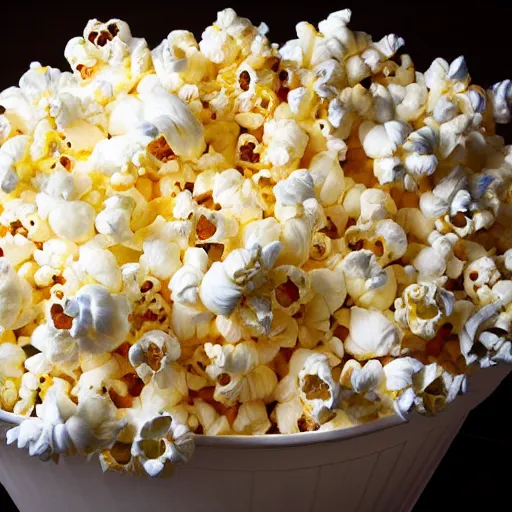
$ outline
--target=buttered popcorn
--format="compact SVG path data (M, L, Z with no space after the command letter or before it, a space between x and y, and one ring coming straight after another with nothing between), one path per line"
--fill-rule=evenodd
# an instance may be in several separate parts
M174 30L153 50L121 20L89 21L82 36L71 39L64 50L71 73L33 63L18 85L0 93L0 419L19 424L8 432L7 441L45 459L63 454L100 454L102 469L162 476L193 455L193 435L243 435L290 434L356 425L394 414L435 414L465 391L472 368L512 362L512 150L495 132L495 124L511 121L511 80L500 82L487 91L473 84L463 56L450 63L438 57L425 72L416 71L410 55L397 53L406 42L392 33L376 42L367 34L349 29L351 10L335 12L317 26L299 22L296 37L281 47L268 41L266 24L257 27L227 8L198 40L190 31Z

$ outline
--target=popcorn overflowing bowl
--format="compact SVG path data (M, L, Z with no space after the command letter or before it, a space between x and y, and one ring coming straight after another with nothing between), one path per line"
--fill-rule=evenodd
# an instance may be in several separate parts
M192 33L176 29L153 51L120 20L89 21L82 36L71 39L64 50L72 73L33 63L18 85L0 93L0 421L7 425L6 445L0 444L0 478L22 512L37 508L68 512L67 492L75 510L137 510L169 502L169 510L322 510L343 494L345 510L410 510L467 414L498 385L512 359L512 150L495 132L495 124L511 121L512 83L507 79L486 91L472 84L463 56L449 63L438 57L425 73L417 72L409 55L395 56L405 42L392 33L375 43L368 34L349 30L350 9L333 13L316 28L306 22L297 24L297 38L280 47L269 42L265 23L258 27L226 8L198 42ZM137 479L135 486L117 473L163 477L180 465L172 479ZM14 445L43 460L60 461L43 465L14 450ZM15 477L29 474L30 482L20 488ZM217 491L229 479L229 500ZM105 475L86 459L98 458ZM197 492L198 481L213 492Z

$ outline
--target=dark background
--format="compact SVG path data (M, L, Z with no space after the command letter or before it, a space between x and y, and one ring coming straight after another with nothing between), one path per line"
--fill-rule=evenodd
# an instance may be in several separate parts
M130 5L126 2L26 2L12 0L6 5L2 2L0 21L0 90L15 84L32 61L37 60L44 65L68 69L63 53L66 42L72 37L80 35L88 19L95 17L104 21L112 17L120 17L129 23L134 36L145 37L151 47L156 46L173 29L187 29L193 31L199 41L203 30L216 19L216 11L228 6L235 8L239 15L250 18L255 25L264 20L270 27L270 40L280 43L295 37L295 23L306 20L315 25L333 11L349 6L353 12L350 28L371 33L376 41L391 31L405 38L407 52L411 54L417 70L425 71L433 59L439 56L450 60L464 53L474 82L486 88L498 81L512 77L511 38L512 2L480 1L472 8L469 2L382 2L374 7L370 2L355 1L348 4L330 1L311 1L302 6L296 2L222 1L213 0L207 3L192 1L171 2L141 1ZM473 510L481 506L490 511L501 509L511 484L512 428L510 409L512 398L512 376L508 377L491 398L472 412L416 506L415 512L434 511ZM7 512L16 511L0 485L0 511ZM512 143L512 125L499 128L499 133Z

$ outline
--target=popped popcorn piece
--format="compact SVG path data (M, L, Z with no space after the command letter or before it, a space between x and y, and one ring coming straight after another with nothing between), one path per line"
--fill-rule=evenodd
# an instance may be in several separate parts
M71 336L76 339L83 349L92 353L100 353L112 351L125 341L129 328L128 316L129 308L126 297L119 295L111 295L106 288L99 285L86 285L80 289L76 296L68 301L63 312L73 320L70 329Z
M111 237L115 243L128 243L133 239L134 234L131 228L131 216L136 206L135 202L131 197L125 196L112 196L104 202L105 208L96 216L95 223L96 230L101 234Z
M420 283L416 284L412 284L405 289L401 298L395 299L395 320L403 327L408 328L416 335L426 340L433 339L442 323L448 319L452 312L455 300L453 294L447 290L441 289L433 283Z
M56 383L50 388L42 404L36 406L37 417L28 419L7 432L7 444L16 442L19 448L28 448L30 455L46 460L53 455L66 454L89 454L109 447L114 444L115 440L125 425L124 420L117 420L114 407L110 400L100 396L91 397L85 402L76 406L67 396L60 386Z
M314 354L307 358L302 369L299 373L299 396L305 406L306 414L310 415L316 422L320 424L324 423L330 419L330 412L336 407L339 393L339 384L333 380L330 367L326 355Z
M268 146L263 156L263 161L269 163L273 166L278 167L297 168L298 162L304 153L308 142L308 136L301 128L295 120L282 120L278 121L269 121L264 126L263 142Z
M268 417L264 401L258 400L244 403L239 408L237 416L233 423L233 430L239 434L250 435L264 435L271 427L271 423Z
M0 330L14 330L24 326L31 321L36 314L32 306L32 300L31 289L29 283L17 275L15 270L7 258L0 256Z
M147 420L140 426L131 448L131 455L134 459L136 466L140 464L147 475L151 477L156 477L172 471L173 465L188 462L194 451L194 442L192 436L187 427L179 423L170 414L162 414Z
M395 325L390 322L384 314L376 310L365 309L358 307L352 307L350 311L350 317L349 334L344 343L346 352L352 355L359 360L366 360L375 357L382 357L388 355L398 355L400 339L399 332Z
M181 347L178 340L171 334L160 331L153 330L145 333L130 349L128 354L129 360L132 365L141 379L147 384L152 378L160 388L172 387L173 383L173 368L172 363L180 358L181 352Z
M28 135L19 135L4 142L0 148L0 187L3 192L8 193L12 192L16 187L19 181L19 177L16 171L16 167L24 157L26 152L29 139Z
M397 283L392 267L388 267L384 269L378 264L376 256L372 251L363 249L349 253L344 259L341 265L344 273L347 290L348 295L359 305L365 307L373 307L384 310L390 307L393 302L396 295Z
M218 315L228 315L232 313L244 294L255 292L264 281L267 271L271 269L277 259L281 246L277 241L263 247L255 245L247 249L239 249L230 253L222 263L214 262L202 280L200 288L200 297L206 308Z

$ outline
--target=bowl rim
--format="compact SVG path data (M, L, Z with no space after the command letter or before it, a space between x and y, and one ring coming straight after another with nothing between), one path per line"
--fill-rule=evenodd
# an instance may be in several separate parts
M397 415L392 415L365 423L344 428L335 428L331 430L310 432L303 432L292 434L236 435L215 436L199 435L194 435L195 442L197 447L225 448L242 449L256 449L306 446L310 446L340 441L346 439L368 435L372 433L408 423L408 420L404 419Z
M335 428L331 430L290 434L238 435L211 436L194 434L194 440L197 447L249 449L307 446L329 443L366 435L403 424L409 421L397 415L391 415L373 421L344 428ZM22 423L26 418L15 414L0 410L0 425L5 424L13 427Z

